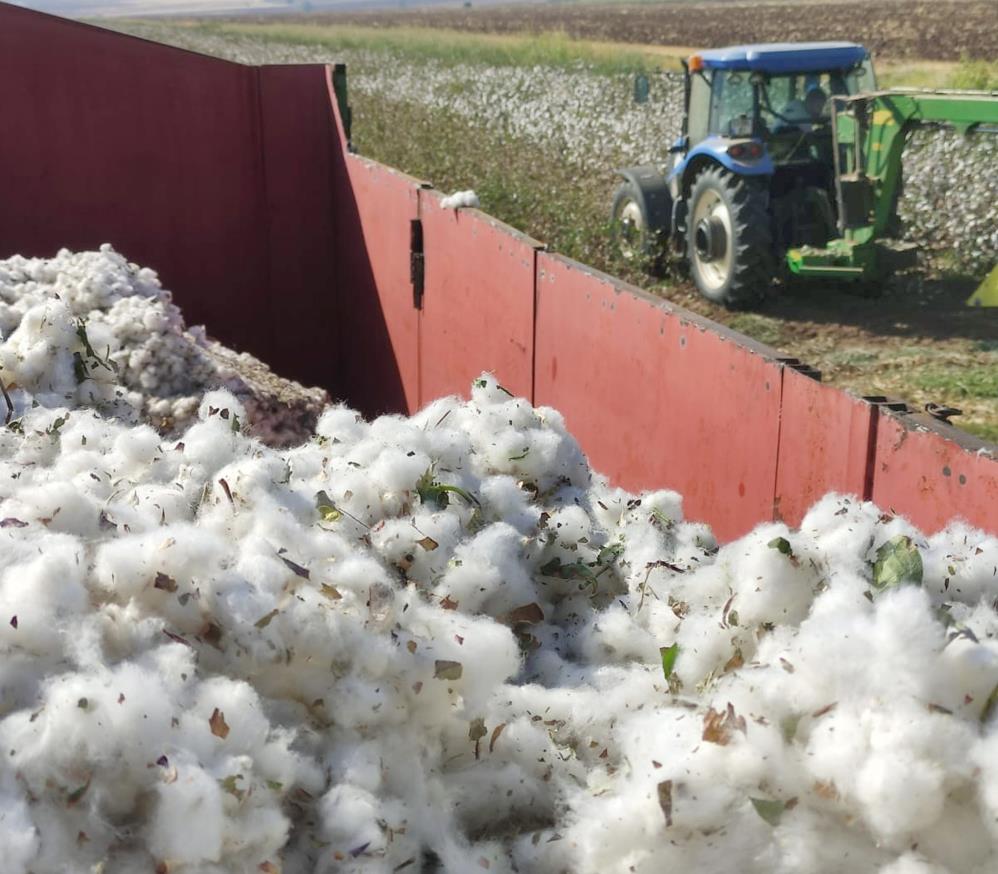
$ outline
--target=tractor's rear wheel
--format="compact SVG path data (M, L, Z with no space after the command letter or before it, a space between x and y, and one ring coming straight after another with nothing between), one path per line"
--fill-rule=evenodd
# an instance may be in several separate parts
M671 200L667 200L663 210L662 192L651 195L659 197L653 205L656 211L649 215L647 198L649 193L640 191L635 183L629 180L619 186L614 195L611 210L611 236L618 254L626 261L652 274L660 273L664 257L663 237L667 230L661 226L663 211L666 216L671 215Z
M773 251L767 191L752 180L738 177L718 166L703 170L694 181L689 199L689 219L687 225L687 249L692 277L700 292L711 301L735 308L744 308L761 300L772 282L776 266Z

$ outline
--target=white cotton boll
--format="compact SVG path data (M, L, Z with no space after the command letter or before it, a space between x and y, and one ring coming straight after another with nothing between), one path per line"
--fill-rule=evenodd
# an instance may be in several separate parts
M729 568L734 594L732 609L738 610L739 622L752 627L768 622L796 624L803 619L814 596L814 587L820 576L809 562L803 545L783 525L764 525L736 543L723 548L717 558L718 563ZM770 543L789 543L789 555Z
M348 446L360 441L369 430L369 426L357 412L344 406L332 406L323 412L316 425L316 435L333 444L342 444Z
M984 819L990 829L993 840L998 840L998 734L994 716L986 726L985 734L972 746L971 759L981 770L981 779L977 785L977 792L985 815Z
M191 524L176 524L167 529L154 529L144 533L124 534L100 546L97 552L94 570L94 582L121 603L133 598L140 600L147 608L155 606L176 620L184 615L195 616L198 609L195 593L220 565L227 551L223 538ZM186 593L189 597L186 614L179 612L184 606L181 601Z
M479 494L488 521L502 521L513 527L521 534L528 535L536 530L542 510L531 502L531 496L519 485L517 480L510 476L495 476L483 481Z
M373 547L390 564L405 574L406 579L427 582L444 576L454 548L463 535L461 520L451 513L421 513L409 519L386 520L375 528L370 535Z
M189 864L220 861L222 856L225 815L223 804L223 794L219 781L192 762L174 763L177 778L171 782L160 782L156 787L157 803L148 834L149 847L154 856L174 863Z
M857 800L864 805L864 811L872 826L888 841L895 839L931 824L941 814L944 801L942 793L944 776L940 769L930 763L912 762L907 756L886 752L867 759L857 775L855 787Z
M414 492L419 481L431 465L430 459L421 452L386 447L377 457L367 470L368 475L381 491L396 495L407 492Z
M121 431L114 440L113 450L125 464L123 472L119 467L119 473L125 473L129 467L143 466L148 464L160 450L160 437L155 430L148 426L139 426L134 428Z
M993 596L998 580L994 572L998 564L998 538L986 535L961 523L953 523L946 529L929 538L927 546L920 550L923 565L924 585L938 598L948 601L960 601L971 605L982 598Z
M340 852L348 854L355 850L366 848L376 851L384 848L385 835L378 823L380 816L380 803L375 796L363 789L347 784L340 784L333 787L319 802L319 811L321 818L321 833L324 839L337 847Z
M480 207L480 202L478 197L473 190L467 190L463 191L459 191L441 199L440 204L441 208L446 209L471 208L476 208Z
M442 874L456 874L486 870L491 874L516 874L516 870L512 867L505 844L499 841L479 841L468 846L451 840L439 848L439 855L442 865Z
M3 356L0 362L7 373L14 376L7 381L14 381L21 388L37 395L60 395L65 399L74 396L77 385L73 363L73 354L80 344L71 312L63 301L50 299L25 311L18 327L3 344Z
M460 604L463 611L472 612L483 611L495 617L537 601L538 593L530 576L522 564L523 538L516 529L504 523L498 523L488 526L455 548L449 567L435 591L441 598L446 596Z
M931 694L933 701L954 711L967 710L970 717L980 716L992 691L998 686L998 647L994 642L976 643L967 636L959 636L951 639L941 653Z
M99 531L99 507L85 495L80 493L70 482L50 482L33 486L26 486L19 490L17 499L6 504L5 509L24 522L29 520L46 526L50 531L92 537Z
M408 611L408 628L429 642L418 649L421 657L438 662L456 662L461 665L461 678L455 681L435 677L432 683L459 690L464 697L466 709L472 713L479 713L484 709L486 701L500 684L519 673L521 660L518 644L510 629L484 617L474 617L455 610L447 610L436 607L421 605ZM426 666L433 672L434 663Z
M84 571L80 564L79 548L74 539L49 536L35 539L31 545L37 544L39 551L32 550L18 563L10 565L0 573L0 646L26 650L41 655L52 655L61 651L61 639L65 624L88 609L87 592L83 581Z
M32 818L28 801L11 774L6 774L0 781L0 846L2 846L4 871L14 874L29 874L34 868L34 863L40 847L40 838Z
M908 852L878 870L877 874L951 874L946 868L933 864L916 852Z
M231 460L236 443L236 435L232 431L230 423L214 416L207 421L192 425L182 436L184 460L189 463L202 466L207 476L211 476Z
M213 417L217 417L228 423L232 428L232 417L236 417L243 423L246 419L246 411L244 405L229 391L221 389L204 393L198 411L198 415L202 422L207 422Z
M579 654L588 662L602 662L606 661L623 662L634 660L646 662L653 662L660 657L659 648L661 644L646 631L636 625L626 609L618 604L614 604L604 611L593 615L589 624L580 631L577 644Z

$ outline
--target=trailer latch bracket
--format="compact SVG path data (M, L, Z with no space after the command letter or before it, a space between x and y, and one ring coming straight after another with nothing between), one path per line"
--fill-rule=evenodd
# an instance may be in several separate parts
M821 371L805 363L794 357L778 357L777 362L803 375L820 382L822 379L822 375Z
M420 219L412 219L410 223L410 278L413 294L413 307L418 310L422 309L425 280L425 262L422 223Z

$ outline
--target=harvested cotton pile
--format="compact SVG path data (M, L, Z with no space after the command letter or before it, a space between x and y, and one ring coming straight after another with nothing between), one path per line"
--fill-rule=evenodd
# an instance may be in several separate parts
M719 549L707 526L683 521L681 497L671 492L626 495L594 475L558 413L509 396L490 376L481 378L466 401L444 398L410 418L389 416L368 423L343 406L325 411L311 440L291 449L271 449L244 433L245 408L227 391L204 395L196 422L173 440L84 406L56 409L19 401L19 420L0 432L0 830L5 872L410 872L661 872L971 874L996 870L998 699L998 540L958 524L927 539L902 519L846 498L829 495L794 530L773 523Z
M265 365L245 354L239 355L206 337L202 328L187 329L180 311L151 269L139 269L106 245L98 252L72 253L64 249L51 259L13 257L0 262L0 379L47 407L89 406L114 416L152 423L168 434L191 425L204 390L225 386L246 405L250 429L266 443L281 445L300 442L312 431L319 412L330 400L323 390L305 388L273 375Z

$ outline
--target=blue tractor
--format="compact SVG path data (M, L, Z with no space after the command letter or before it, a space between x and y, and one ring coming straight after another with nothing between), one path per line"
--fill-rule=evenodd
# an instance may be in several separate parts
M658 258L670 252L685 257L698 290L710 300L737 308L751 305L765 294L789 252L804 247L824 247L839 236L838 179L833 100L877 90L868 52L860 45L838 42L738 46L699 52L685 63L685 109L681 134L671 149L668 169L652 165L619 170L624 179L613 200L612 222L619 249L626 258Z

